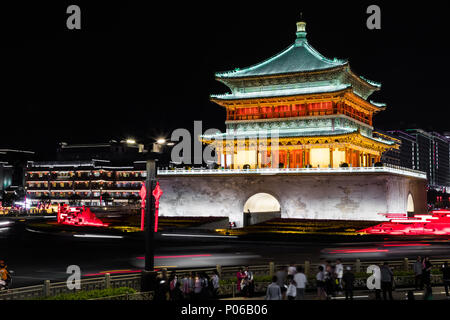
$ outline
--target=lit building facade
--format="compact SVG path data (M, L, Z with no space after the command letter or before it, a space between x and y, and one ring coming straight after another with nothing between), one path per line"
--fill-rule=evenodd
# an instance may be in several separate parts
M424 172L427 174L429 188L445 192L445 189L450 189L450 139L444 135L434 132L429 132L419 129L407 129L405 130L393 130L388 132L401 140L401 145L399 149L400 153L398 155L401 166ZM394 155L391 150L386 154Z
M26 176L27 196L33 205L49 202L54 203L75 203L83 205L100 205L111 204L115 205L126 204L137 204L140 200L139 191L146 177L145 162L138 162L132 163L128 166L118 165L113 162L105 160L92 160L90 161L66 161L44 162L29 162Z
M140 158L146 151L143 145L133 140L124 140L120 141L110 140L109 142L88 144L76 144L60 143L57 152L56 161L29 161L27 165L26 180L26 190L28 199L35 205L41 203L74 203L84 205L110 205L135 204L140 202L139 191L146 177L145 162Z
M25 176L27 161L32 160L36 154L32 151L10 149L4 148L6 149L0 149L0 199L1 205L11 206L14 201L19 200L25 196Z
M226 72L216 73L216 79L229 87L231 93L219 95L211 95L211 100L226 109L226 132L201 136L202 142L212 145L215 150L219 166L232 169L329 167L337 168L345 164L352 167L369 167L380 161L383 151L399 147L394 140L373 135L373 115L385 109L385 105L368 100L369 96L375 91L380 89L380 84L354 74L346 60L328 59L315 50L308 42L306 36L306 22L297 22L297 40L284 51L267 60L250 67Z

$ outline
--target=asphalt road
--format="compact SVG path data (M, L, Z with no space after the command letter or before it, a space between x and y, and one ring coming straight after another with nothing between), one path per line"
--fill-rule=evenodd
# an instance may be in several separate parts
M158 234L155 250L155 266L180 269L221 265L225 266L266 264L272 261L276 263L302 263L306 260L317 261L322 257L333 260L337 258L352 261L358 258L362 260L397 260L405 257L412 258L419 254L434 257L450 257L450 242L441 240L437 241L416 241L364 243L338 243L294 241L281 241L264 237L252 240L235 237L219 237L191 232L185 231ZM115 273L128 273L139 272L144 266L143 256L145 251L143 238L114 237L105 239L103 235L93 233L65 234L53 234L39 233L28 225L29 221L15 220L0 218L0 259L6 260L10 269L15 271L13 287L41 284L44 280L63 281L67 279L66 269L70 265L78 265L81 269L83 277L98 276L106 272Z

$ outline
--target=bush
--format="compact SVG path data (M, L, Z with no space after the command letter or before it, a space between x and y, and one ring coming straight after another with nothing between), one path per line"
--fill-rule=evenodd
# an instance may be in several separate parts
M85 300L119 295L136 293L136 290L128 287L121 287L119 288L112 288L99 290L81 291L76 292L72 293L60 294L55 296L47 297L40 297L35 300Z

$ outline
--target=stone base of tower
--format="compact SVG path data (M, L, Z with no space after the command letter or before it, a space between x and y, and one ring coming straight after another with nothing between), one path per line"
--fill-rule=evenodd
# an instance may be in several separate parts
M242 227L248 219L244 216L249 213L253 216L259 213L269 212L273 216L278 216L282 218L311 219L385 221L384 213L426 213L426 179L390 173L380 173L340 173L326 174L322 173L265 175L261 174L235 174L161 175L157 178L165 194L160 201L160 216L170 216L229 217L230 222L235 222L237 227Z

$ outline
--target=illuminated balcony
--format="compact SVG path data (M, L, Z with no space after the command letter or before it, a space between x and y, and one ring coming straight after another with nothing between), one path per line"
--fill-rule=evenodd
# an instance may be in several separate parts
M426 179L426 173L419 171L392 165L385 165L381 167L350 167L328 168L269 168L247 169L194 169L188 170L184 169L164 170L158 169L158 176L169 176L178 175L182 176L195 175L274 175L291 174L304 175L327 174L368 174L375 173L380 174L385 173L394 174L412 177L420 179Z

